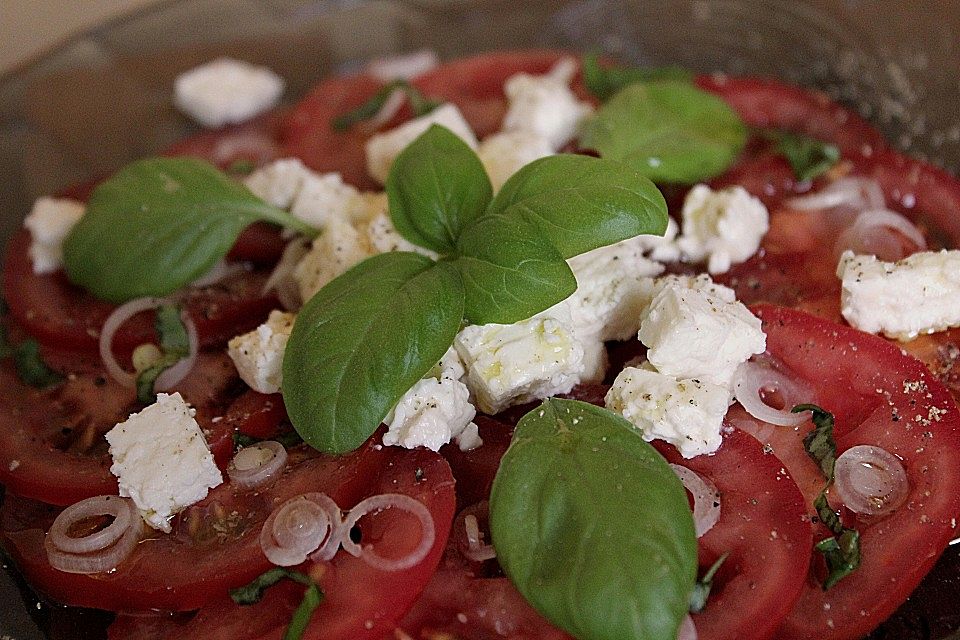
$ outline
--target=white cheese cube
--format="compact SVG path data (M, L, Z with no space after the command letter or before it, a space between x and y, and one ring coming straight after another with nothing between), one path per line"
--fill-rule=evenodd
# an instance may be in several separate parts
M839 262L837 273L842 282L841 307L843 316L852 326L870 333L881 333L889 337L906 340L960 325L960 250L919 252L896 262L885 262L872 255L855 255L850 250L843 253Z
M366 70L367 73L384 82L400 79L411 79L436 67L440 62L438 54L434 50L424 49L415 52L387 57L374 60L368 63Z
M305 180L316 175L297 158L284 158L275 161L255 171L244 179L244 184L255 195L269 204L282 209L289 209L298 195Z
M265 323L248 333L233 337L228 344L228 354L233 361L240 376L249 387L258 392L268 394L279 392L282 382L282 363L284 353L296 315L273 309Z
M245 121L271 108L279 101L284 89L284 80L268 68L229 58L222 57L183 73L176 78L174 89L174 102L177 108L204 126L214 128Z
M78 201L62 198L42 197L36 200L30 212L24 221L24 225L31 233L31 245L27 250L32 262L34 273L43 274L55 272L62 267L63 243L69 233L85 212L85 205Z
M710 187L702 184L696 186L687 194L682 211L682 233L677 243L685 260L693 262L707 261L707 269L712 274L725 273L733 265L747 260L758 250L761 241L769 228L769 218L767 210L761 201L748 193L743 187L735 186L714 192Z
M301 300L306 302L318 291L329 282L372 254L366 239L350 223L334 218L326 223L320 235L314 239L308 252L295 266L293 276L299 287Z
M663 236L651 235L645 235L639 236L642 247L647 256L651 259L660 262L675 262L680 260L681 256L681 252L676 240L679 230L677 223L673 218L668 218L668 222L667 227Z
M339 173L316 174L312 172L304 178L299 190L290 207L290 214L316 228L325 228L333 219L349 222L354 218L364 213L367 205L357 189L351 185L344 183Z
M387 213L380 213L373 217L365 226L366 235L373 251L380 253L395 251L402 251L415 252L428 257L437 258L437 253L411 243L401 236Z
M445 103L424 116L413 119L391 130L372 136L367 142L365 147L368 173L381 184L385 184L394 160L409 145L434 124L443 126L462 139L469 146L475 149L477 145L476 136L457 107L451 103Z
M625 340L634 336L639 328L641 313L649 304L655 293L653 276L659 275L665 269L662 265L644 257L646 236L639 236L613 245L602 247L571 258L568 262L577 280L577 290L564 303L569 307L574 328L578 336L585 339L589 337L601 340Z
M553 150L558 150L577 135L584 119L592 113L593 107L589 103L578 100L569 85L576 71L576 62L571 59L560 60L548 74L538 76L522 73L510 77L504 84L504 92L508 100L508 109L501 128L505 131L526 131L548 140Z
M583 370L580 376L579 383L600 383L604 380L609 364L609 359L605 343L599 339L580 336L580 341L584 352L583 359Z
M715 452L721 444L721 426L731 398L729 389L700 380L692 379L680 379L639 368L627 367L617 376L605 399L606 408L621 415L638 429L646 441L660 439L674 445L685 458Z
M389 428L383 437L384 445L397 445L407 448L423 446L435 451L455 438L461 448L474 448L482 443L477 432L476 424L471 423L477 411L469 400L469 389L459 380L464 373L464 368L456 352L451 347L429 375L416 383L397 403L383 421Z
M697 279L666 278L642 319L638 335L641 342L648 347L647 357L660 373L679 378L691 378L730 388L736 369L754 354L762 353L765 349L765 335L761 328L761 322L743 305L716 285L696 287Z
M171 529L170 519L178 512L206 497L209 490L221 484L223 480L201 430L194 417L195 411L186 404L178 392L171 395L159 393L156 402L118 424L105 435L113 461L110 471L119 479L120 496L131 497L148 526L170 533Z
M520 169L533 161L554 154L553 146L548 139L531 131L518 130L498 133L487 137L479 145L477 153L490 179L494 192L498 191L507 180Z
M454 345L466 368L466 382L478 406L484 413L495 414L509 406L568 392L578 382L583 371L583 347L574 333L568 311L565 316L563 307L558 305L527 320L508 325L499 324L473 325L464 328L456 337Z

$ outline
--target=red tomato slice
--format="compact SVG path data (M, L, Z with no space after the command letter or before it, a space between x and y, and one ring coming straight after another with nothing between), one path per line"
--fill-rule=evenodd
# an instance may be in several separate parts
M117 493L116 479L109 471L111 460L103 434L143 406L136 403L135 392L122 387L109 378L96 363L82 363L74 355L48 352L50 363L71 362L70 375L57 387L43 391L20 383L9 358L0 365L0 481L12 493L53 504L66 505L92 496ZM218 463L225 466L232 450L232 428L224 421L213 421L225 411L238 380L233 364L223 353L208 353L200 356L193 370L177 386L177 390L197 411L196 419L206 432L208 443Z
M922 363L904 354L899 347L885 340L798 311L761 305L755 309L767 335L767 350L814 390L812 401L835 414L835 436L839 453L859 443L878 446L902 459L911 488L906 503L887 517L870 520L857 517L855 525L861 535L862 566L827 592L821 590L816 574L822 570L822 560L816 559L797 605L776 636L785 639L816 638L820 640L860 638L889 616L924 577L956 532L956 518L960 510L960 410L945 388L934 379ZM824 484L818 468L802 447L802 439L811 425L797 429L771 427L753 419L741 418L734 423L750 431L772 448L801 489L812 516L812 502ZM829 535L818 526L816 541Z
M715 578L706 609L693 617L700 640L710 640L750 638L760 640L772 637L797 600L804 585L810 561L813 539L803 495L775 456L765 453L761 445L747 434L736 430L725 435L720 449L712 455L683 459L673 447L656 443L657 448L670 462L684 466L713 482L721 494L721 515L717 523L698 540L701 575L724 553L729 554Z
M224 169L228 169L233 162L244 161L259 166L280 157L280 131L286 114L279 110L274 110L247 122L214 130L203 131L179 141L167 148L162 155L171 156L189 156L204 159Z
M368 482L363 494L400 493L417 499L429 509L436 525L436 537L429 553L421 562L408 570L391 572L376 569L341 550L330 563L306 563L298 568L309 573L325 593L325 600L314 613L303 638L321 640L378 640L391 631L425 586L436 568L446 543L454 510L454 481L449 467L441 457L429 451L381 448L379 468L361 476L355 472L354 477ZM121 618L111 627L110 638L116 640L141 637L215 640L219 638L232 640L280 638L303 594L303 587L296 585L272 587L260 603L242 607L221 596L187 621L169 621L162 627L155 621L146 621L148 636L137 633L143 618ZM421 524L411 517L388 510L370 518L369 524L361 524L363 539L375 545L378 553L388 557L400 557L418 544ZM343 485L323 476L311 468L312 485L332 486L342 494ZM288 495L324 489L301 485L295 492L285 478L277 485ZM262 556L252 573L258 574L270 567ZM370 445L360 457L370 457L377 447ZM337 499L340 505L354 504L357 500Z
M69 349L95 351L98 347L100 328L116 306L95 298L82 289L71 284L62 271L43 275L34 274L28 252L30 240L28 231L22 229L13 236L8 246L3 275L3 292L12 316L34 337L42 343ZM229 338L254 328L279 304L274 295L260 295L268 274L261 271L252 271L231 276L218 283L188 292L183 302L195 323L203 347L222 346ZM114 345L116 353L128 355L137 345L154 340L153 320L147 313L122 326L115 336Z

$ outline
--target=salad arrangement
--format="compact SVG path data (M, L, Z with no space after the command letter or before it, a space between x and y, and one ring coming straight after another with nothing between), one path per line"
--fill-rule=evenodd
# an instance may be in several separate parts
M955 392L952 281L938 266L916 272L923 285L880 300L855 298L864 279L897 272L912 253L937 264L952 257L926 250L953 247L960 186L943 172L890 150L870 125L817 94L763 80L692 76L679 69L631 69L585 57L579 71L560 53L493 54L448 63L409 79L378 79L369 74L328 79L289 113L266 116L183 142L166 157L138 160L79 197L87 207L62 236L62 269L37 269L42 235L38 221L12 239L3 273L11 354L0 370L0 477L7 490L0 516L3 545L35 588L58 602L119 612L108 633L112 638L493 638L857 638L875 628L910 594L955 534L960 501L960 421ZM853 305L884 317L876 330L911 341L896 342L847 325ZM885 261L877 276L844 271L847 251ZM909 307L942 305L933 325ZM369 192L381 167L385 195Z

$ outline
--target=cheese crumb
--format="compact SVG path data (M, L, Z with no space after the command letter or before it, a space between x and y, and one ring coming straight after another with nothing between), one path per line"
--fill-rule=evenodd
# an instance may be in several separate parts
M301 300L307 301L329 282L372 254L368 241L352 226L347 222L334 218L327 222L321 234L313 241L307 254L299 261L294 269L294 278L298 284Z
M740 185L716 191L700 183L690 190L684 202L682 213L682 233L677 242L685 260L695 262L706 260L709 273L714 274L727 272L732 265L745 261L757 252L763 237L769 229L769 217L767 209L760 200L752 196Z
M536 160L553 154L553 146L548 139L534 132L523 130L516 130L497 133L487 137L480 143L477 153L490 179L494 192L498 191L509 178L526 165Z
M204 126L214 128L245 121L271 108L279 101L284 89L284 80L268 68L225 57L221 57L183 73L176 78L174 88L174 102L177 108Z
M293 327L295 315L274 309L269 315L268 320L251 332L234 337L228 342L228 354L233 361L240 376L248 386L259 393L270 394L279 392L282 382L282 363L286 345Z
M30 212L24 221L24 225L30 232L32 241L27 253L32 261L34 273L39 274L53 273L62 267L63 243L69 233L85 212L85 204L74 200L59 198L43 197L36 200Z
M510 77L504 84L504 92L508 100L508 109L502 125L503 131L527 131L547 140L553 150L558 150L576 136L584 119L594 111L590 103L578 100L569 85L576 71L577 63L568 57L558 62L550 72L544 75L534 75L520 73Z

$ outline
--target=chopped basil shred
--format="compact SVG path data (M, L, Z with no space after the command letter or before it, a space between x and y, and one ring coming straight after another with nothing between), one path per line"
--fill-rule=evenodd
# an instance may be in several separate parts
M796 178L801 181L812 180L832 168L839 160L841 155L839 148L834 144L826 142L807 136L795 133L775 131L767 134L774 141L777 152L785 158L791 166Z
M690 596L689 612L693 613L700 613L705 609L713 584L714 577L729 555L729 551L722 555L711 565L703 576L697 581Z
M230 598L239 605L250 605L259 602L262 598L265 590L285 578L290 579L306 586L302 600L295 611L283 637L284 640L300 640L309 623L314 610L322 603L324 596L323 592L311 578L304 573L280 567L276 567L267 571L247 585L230 590Z
M689 82L693 81L693 73L686 69L676 66L654 67L639 67L601 66L598 54L590 53L583 56L582 65L584 82L588 90L601 101L606 101L616 93L628 85L638 83L665 80L671 80Z
M402 91L408 99L415 117L426 115L442 104L442 101L434 100L427 98L407 80L397 79L383 86L369 99L360 106L333 119L331 123L333 130L340 132L346 131L355 124L369 120L376 116L393 93L398 90Z
M859 531L844 526L837 511L829 505L826 492L833 482L836 457L836 444L833 437L834 417L831 413L814 404L803 404L793 407L792 412L811 411L814 428L804 438L804 447L810 457L817 463L826 479L827 483L813 503L818 518L833 535L818 542L814 548L824 556L828 573L822 584L822 588L826 591L859 567L861 557L859 543Z
M43 360L39 352L39 343L34 339L28 339L13 348L13 355L15 366L18 376L25 384L38 388L48 388L58 385L64 380L64 376L50 368Z
M154 387L157 378L166 370L190 354L189 340L186 328L181 318L181 310L179 306L172 304L164 304L157 308L155 319L155 328L159 338L162 355L155 363L137 374L136 381L137 398L141 402L147 404L153 403L156 399Z

